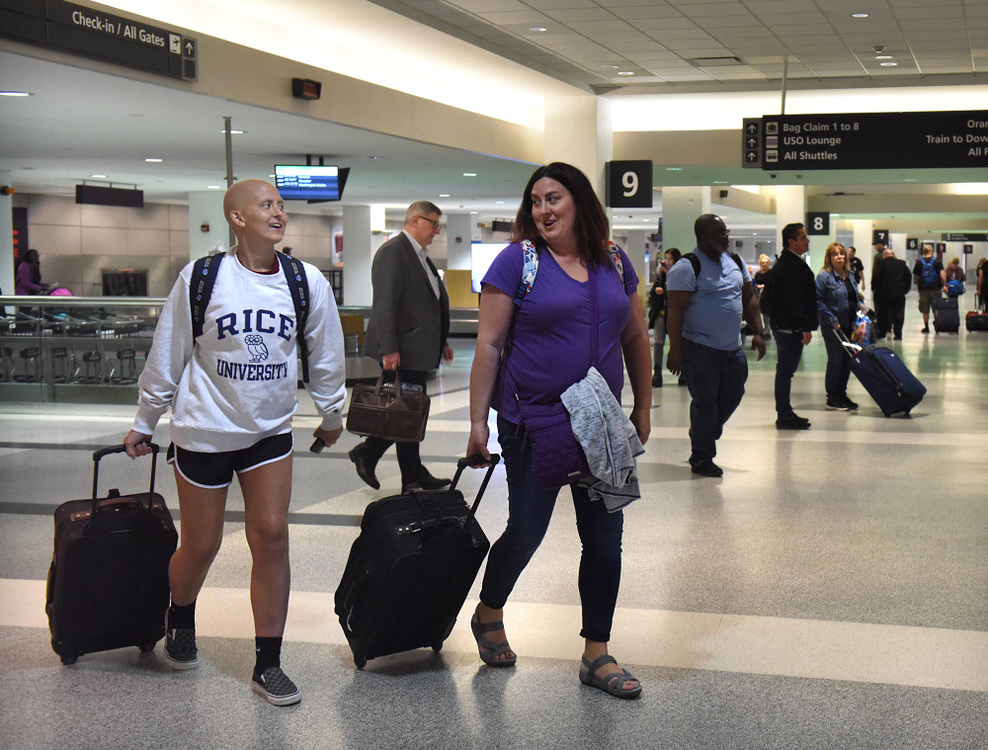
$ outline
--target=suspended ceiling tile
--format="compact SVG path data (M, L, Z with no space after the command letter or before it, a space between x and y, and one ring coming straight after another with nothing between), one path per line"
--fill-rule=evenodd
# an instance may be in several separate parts
M526 24L532 26L545 25L551 23L552 19L542 14L535 11L528 10L526 11L500 12L487 12L476 14L482 19L496 25L501 26L513 24Z
M699 29L681 29L679 30L673 30L653 31L649 33L649 36L660 41L667 39L671 39L679 41L688 40L695 40L710 41L714 38L704 31Z
M491 12L501 12L528 11L532 8L524 3L517 0L448 0L448 4L472 13Z
M633 22L643 20L673 18L684 18L683 14L676 8L666 5L654 5L649 4L645 5L626 7L614 7L609 9L613 14L623 19Z
M704 28L709 29L740 28L749 27L764 28L764 24L757 18L749 14L750 15L728 15L704 19L703 24Z
M691 30L696 30L700 28L689 19L683 18L671 19L653 20L648 20L635 22L635 27L644 32L651 34L656 31Z
M710 17L716 17L726 15L733 15L744 14L745 7L739 3L687 3L677 7L684 15L701 21L705 18Z
M950 18L962 21L964 17L964 8L959 5L948 5L938 3L922 7L901 8L896 10L896 16L900 19L904 20L915 19L948 19Z
M751 12L759 16L767 14L784 14L788 12L809 12L818 11L819 7L817 3L813 0L753 0L745 3L745 7Z
M538 7L539 10L544 12L550 10L562 9L593 8L598 7L598 3L593 0L537 0L531 4Z
M576 22L605 21L603 22L619 20L614 14L603 8L596 7L590 8L554 9L546 11L546 15L564 24L571 25Z

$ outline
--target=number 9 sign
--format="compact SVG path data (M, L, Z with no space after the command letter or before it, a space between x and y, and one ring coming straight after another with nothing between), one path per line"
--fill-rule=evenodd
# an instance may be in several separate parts
M652 161L641 161L615 161L606 163L606 205L610 207L627 208L652 208Z

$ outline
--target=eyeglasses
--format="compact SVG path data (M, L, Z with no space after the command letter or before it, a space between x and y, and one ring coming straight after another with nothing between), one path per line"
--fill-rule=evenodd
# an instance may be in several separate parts
M714 230L705 233L710 236L726 237L730 237L730 231L726 229L721 230Z
M434 220L422 215L416 215L415 219L416 218L420 218L428 222L432 225L434 231L440 230L440 223L438 220Z

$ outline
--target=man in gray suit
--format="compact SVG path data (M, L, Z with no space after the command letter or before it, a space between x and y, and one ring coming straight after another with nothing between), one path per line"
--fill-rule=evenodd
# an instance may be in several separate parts
M439 366L441 356L452 361L453 353L447 342L449 327L449 299L444 285L427 253L427 247L440 230L441 210L429 201L415 201L407 209L402 232L385 242L376 253L372 266L373 303L363 349L363 355L377 359L385 370L396 370L402 383L420 386L425 393L428 372ZM451 479L435 478L421 463L418 443L396 443L396 452L401 472L402 492L412 489L438 489L449 484ZM393 442L380 438L370 437L349 452L359 476L374 489L381 488L375 473L376 464Z

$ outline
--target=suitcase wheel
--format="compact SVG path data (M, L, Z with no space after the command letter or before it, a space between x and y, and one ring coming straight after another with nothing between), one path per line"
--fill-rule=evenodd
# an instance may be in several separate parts
M62 664L67 666L77 663L78 656L72 655L74 656L61 656L60 659Z
M142 654L148 654L154 651L156 645L156 641L151 643L145 644L139 646L139 649Z
M437 653L441 651L444 644L440 642L440 643L432 645L432 650Z
M363 670L367 662L366 656L354 654L354 662L358 670Z

